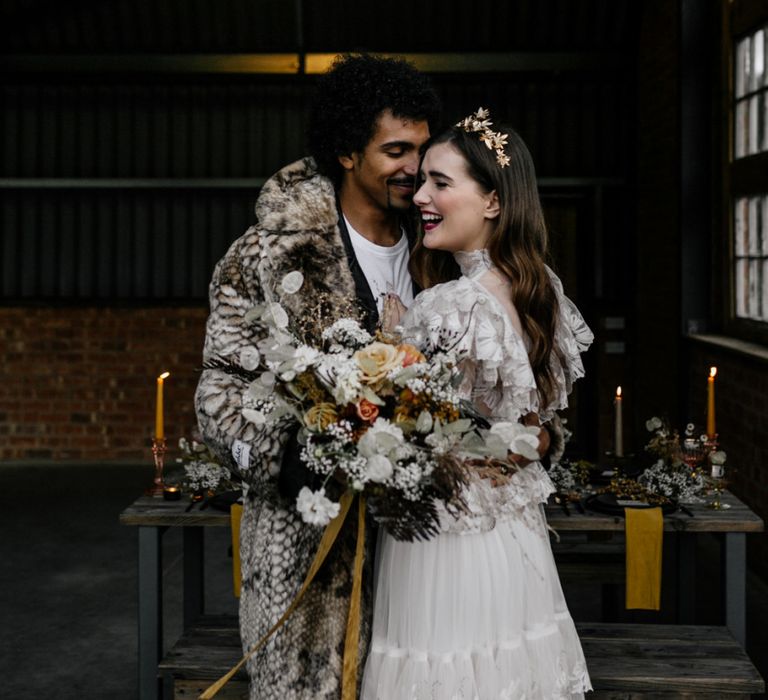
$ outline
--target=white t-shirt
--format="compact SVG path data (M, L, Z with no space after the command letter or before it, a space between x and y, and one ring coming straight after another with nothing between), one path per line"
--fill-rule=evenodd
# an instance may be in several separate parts
M389 292L395 292L407 308L413 303L413 290L412 279L408 270L409 252L408 238L403 230L399 241L394 246L380 246L371 242L355 230L345 216L344 218L357 260L364 274L376 302L379 314L382 314L384 295Z

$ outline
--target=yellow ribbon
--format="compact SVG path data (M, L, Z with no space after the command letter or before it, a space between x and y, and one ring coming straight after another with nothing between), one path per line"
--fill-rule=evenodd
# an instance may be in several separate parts
M240 527L241 523L243 506L239 502L231 505L230 516L232 551L233 587L235 597L239 598L241 590L241 567L239 542L240 536Z
M299 592L281 617L232 669L210 686L199 696L199 700L211 700L252 656L259 651L268 640L287 620L297 607L331 549L337 538L355 495L350 491L344 493L340 500L340 512L326 527L314 558ZM353 584L346 632L342 682L342 700L354 700L356 694L360 609L365 529L365 508L364 497L359 498L357 542L353 570Z

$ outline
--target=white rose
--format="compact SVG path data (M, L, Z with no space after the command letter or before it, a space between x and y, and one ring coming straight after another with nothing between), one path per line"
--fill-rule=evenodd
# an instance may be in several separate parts
M405 355L404 351L390 344L377 341L355 352L353 356L362 371L362 381L367 384L374 384L385 378L389 372L402 366Z
M374 455L383 455L387 456L396 451L398 447L404 443L404 434L400 428L392 424L387 420L380 417L374 423L366 432L362 437L358 443L358 450L361 455L365 457L371 457Z
M394 468L390 460L382 454L375 454L367 459L366 466L366 471L369 479L374 482L380 483L386 482L393 474Z

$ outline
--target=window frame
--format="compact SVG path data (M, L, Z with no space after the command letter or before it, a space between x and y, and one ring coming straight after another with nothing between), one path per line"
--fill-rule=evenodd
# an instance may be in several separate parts
M739 198L760 195L768 195L768 151L742 157L735 161L735 115L736 111L735 80L735 53L738 42L744 37L768 25L768 4L761 0L723 0L723 61L723 109L726 116L722 155L724 166L723 171L722 228L727 234L723 239L720 260L725 262L721 277L724 288L718 298L724 301L720 314L723 329L726 334L768 346L768 320L764 321L736 316L735 204Z

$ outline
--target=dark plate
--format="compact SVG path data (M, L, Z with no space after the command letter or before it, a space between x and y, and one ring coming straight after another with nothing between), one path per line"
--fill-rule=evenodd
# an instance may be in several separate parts
M620 505L613 494L594 494L585 499L584 506L593 511L610 515L623 516L625 508L647 509L658 506L636 502L631 505ZM669 514L677 510L677 503L669 502L661 506L663 515Z

